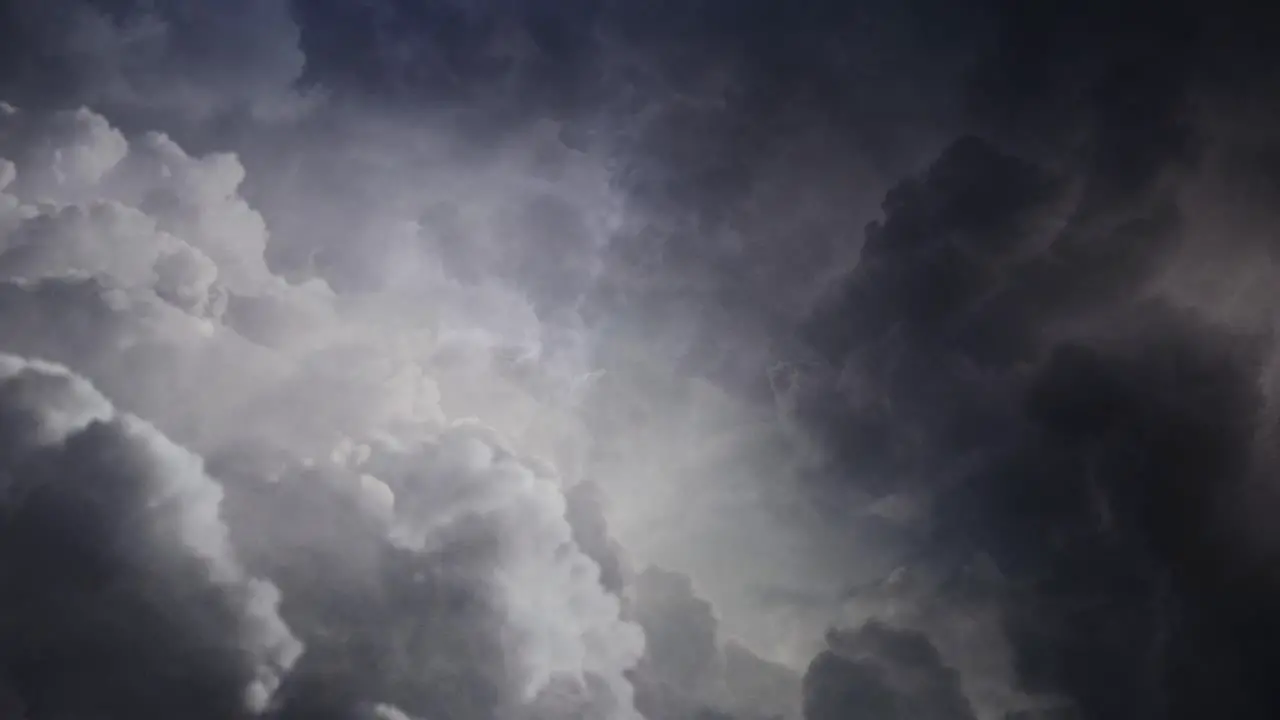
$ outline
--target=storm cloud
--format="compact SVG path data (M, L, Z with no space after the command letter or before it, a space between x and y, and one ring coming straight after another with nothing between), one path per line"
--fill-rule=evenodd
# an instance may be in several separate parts
M0 606L0 710L39 720L87 717L472 718L1065 718L1274 717L1280 705L1266 675L1280 644L1275 607L1276 280L1273 13L1241 3L769 2L361 2L62 0L0 3L0 151Z
M249 576L236 555L221 516L222 487L205 474L200 458L177 446L139 419L118 413L89 383L60 367L3 356L3 363L4 555L5 600L4 661L6 683L30 716L51 717L103 712L120 716L177 713L195 717L236 717L263 710L303 649L279 614L280 592L273 583Z

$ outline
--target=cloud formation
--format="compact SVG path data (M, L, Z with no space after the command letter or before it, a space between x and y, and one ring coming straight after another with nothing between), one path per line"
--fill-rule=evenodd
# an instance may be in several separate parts
M811 720L846 717L852 714L865 713L884 718L935 718L949 720L968 720L974 717L953 670L945 666L926 636L908 631L895 631L873 622L854 631L834 632L828 638L829 648L814 659L805 677L805 717Z
M54 576L13 552L0 570L24 575L23 611L67 609L56 589L97 577L134 579L69 634L31 633L1 652L0 711L60 719L73 712L71 660L40 660L36 641L98 652L112 681L73 693L106 717L243 716L247 687L269 718L817 718L860 712L945 718L1276 716L1265 668L1274 664L1275 394L1275 135L1268 11L1193 3L709 2L157 2L60 0L0 5L0 133L0 351L12 354L13 483L59 489L0 529L40 537L68 571ZM114 542L80 546L62 518L73 512ZM154 647L122 640L163 621Z
M1246 679L1274 645L1274 629L1253 606L1271 603L1275 581L1264 567L1271 551L1245 507L1273 507L1273 443L1274 302L1235 302L1228 286L1257 274L1274 277L1274 260L1260 260L1257 235L1242 226L1224 235L1217 222L1247 215L1198 200L1210 187L1254 186L1257 176L1214 160L1230 140L1192 112L1214 44L1190 50L1189 17L1171 17L1134 31L1111 57L1088 57L1088 72L1041 66L1089 92L1086 114L1054 129L1035 125L1041 143L1059 130L1076 134L1070 143L1033 147L1014 137L1001 144L971 137L958 140L927 169L886 194L884 221L871 225L858 267L824 299L805 331L837 371L805 374L785 388L793 417L833 449L831 471L883 497L908 497L932 519L901 570L844 602L851 625L873 618L928 633L979 712L1077 712L1089 718L1179 717L1205 711L1264 718L1276 702L1267 685ZM956 585L984 565L986 591L956 596ZM992 677L1029 695L1000 697L980 690ZM1177 48L1167 63L1147 62L1161 48ZM1214 266L1191 270L1193 259L1216 258ZM1063 116L1026 117L1027 122L1061 123ZM985 660L974 648L1001 649Z
M172 713L193 717L237 717L263 711L304 648L279 615L280 592L272 582L250 576L238 559L220 512L223 488L206 475L200 459L133 416L121 415L89 383L61 367L5 355L0 359L4 500L4 638L3 663L7 684L32 718L104 713L115 716L157 717Z
M143 114L173 120L206 120L233 113L247 113L258 120L274 120L304 111L309 103L296 85L306 67L298 30L288 2L281 0L216 5L176 2L97 2L93 0L58 0L37 5L8 2L3 9L6 28L5 65L11 69L4 83L5 97L47 107L87 102L138 120Z
M190 156L160 134L129 141L89 110L36 117L6 108L5 242L6 349L75 365L134 411L152 417L242 477L230 492L233 507L273 478L300 508L310 492L324 509L342 498L323 498L343 488L360 518L338 564L393 563L382 580L374 567L340 572L374 573L370 592L420 592L399 573L444 572L450 555L470 564L448 583L477 605L452 619L469 620L475 648L490 631L498 654L482 659L498 667L461 667L490 683L504 676L510 684L481 693L480 702L513 708L540 701L554 683L575 682L602 718L634 715L626 671L644 648L641 632L622 618L619 598L601 585L601 567L579 549L567 517L564 480L509 448L497 432L478 422L458 424L446 419L430 363L449 348L438 337L385 334L358 305L348 305L321 284L289 285L265 267L265 223L235 192L245 173L233 155ZM282 573L284 616L297 619L304 639L321 638L314 653L324 658L324 637L338 629L316 621L288 595L322 596L335 590L290 577L311 546L318 550L334 540L312 537L299 548L287 538L263 549L253 538L276 533L270 523L307 525L315 519L291 520L287 504L278 517L231 529L269 573ZM353 690L378 694L385 688L367 678ZM308 699L295 699L290 680L282 712ZM317 451L327 469L306 470ZM386 353L387 343L400 344L401 361ZM305 679L312 661L308 652L298 667ZM384 698L375 694L350 701L375 704ZM483 359L487 348L461 349ZM273 691L279 676L259 679ZM412 713L423 700L398 704ZM285 481L280 473L313 476ZM271 603L254 599L251 610Z

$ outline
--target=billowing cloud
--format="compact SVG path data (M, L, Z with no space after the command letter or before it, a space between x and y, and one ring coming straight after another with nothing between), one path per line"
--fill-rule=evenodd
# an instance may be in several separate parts
M280 592L272 582L250 576L237 557L221 514L222 487L205 473L201 460L135 417L119 414L88 382L60 367L7 356L0 357L0 412L3 419L3 524L4 630L0 665L29 718L103 713L137 717L237 717L264 710L303 649L279 615Z
M431 570L461 573L443 584L475 599L464 614L445 613L467 631L458 641L482 648L481 635L491 633L493 654L451 660L482 683L469 713L541 703L554 685L576 684L575 696L609 718L634 715L626 673L644 649L640 629L623 619L619 596L604 587L599 564L579 549L564 490L571 479L522 456L490 426L447 421L444 403L469 397L467 386L442 395L434 372L492 393L474 374L495 372L451 356L493 363L492 346L420 326L395 333L372 310L393 305L391 296L345 303L322 284L290 285L270 272L264 260L267 232L262 219L236 192L245 172L232 155L190 156L160 134L127 140L90 111L56 114L51 123L11 108L7 112L5 231L0 260L6 269L4 348L74 365L135 412L146 415L208 452L238 481L229 492L234 541L285 590L284 612L312 648L298 666L298 680L285 682L281 713L312 706L307 689L319 662L350 661L325 643L349 621L313 614L306 603L336 592L293 567L329 543L316 536L278 537L276 546L259 542L279 534L272 524L306 525L319 519L288 520L291 506L305 509L309 493L330 513L346 501L355 523L334 572L368 576L367 593L422 592L411 578ZM450 705L388 686L397 672L428 683L432 672L419 666L441 647L417 646L414 657L396 661L395 636L365 631L372 652L390 666L377 672L355 667L337 689L354 695L332 707L358 707L387 700L406 711L437 715ZM274 519L246 516L244 495L275 478L291 500ZM507 394L468 406L501 422L522 397L515 381L494 373L484 378L508 385ZM421 623L422 608L384 609L383 619L405 612L404 622ZM449 571L453 561L473 564Z
M113 682L75 694L108 718L201 712L238 718L250 686L273 718L726 718L869 713L946 718L1276 716L1265 673L1273 647L1276 395L1275 137L1268 11L1127 1L1113 4L619 2L62 1L0 3L0 109L0 346L22 374L95 389L21 391L12 400L54 429L21 436L23 484L134 489L98 507L101 533L131 538L94 569L77 560L55 578L11 552L0 572L27 572L32 598L92 575L147 580L114 600L126 618L163 595L169 631L128 652L109 614L86 612L78 635L42 634L100 653L43 665L32 644L0 649L0 711L60 719L73 711L56 670L105 663ZM130 534L125 512L154 488L193 488L177 521ZM86 552L49 510L38 527L0 521L0 532L37 533L67 558Z
M893 522L924 527L902 568L842 601L843 624L856 628L871 620L927 634L979 715L1077 713L1089 717L1178 717L1196 710L1264 718L1275 701L1265 684L1248 680L1277 635L1253 606L1274 599L1274 582L1260 558L1271 553L1245 507L1275 507L1270 477L1274 305L1263 299L1240 303L1226 286L1275 273L1248 232L1217 238L1224 217L1199 198L1254 176L1221 166L1218 131L1190 113L1199 80L1182 43L1185 18L1138 29L1114 58L1089 58L1088 74L1065 67L1039 67L1093 92L1082 116L1038 118L1078 137L1078 155L1024 145L1025 135L1000 146L974 137L958 140L925 171L887 194L884 221L870 227L859 264L819 307L806 332L834 365L784 385L785 412L828 446L831 472L883 499L874 508L905 497L929 512ZM1165 65L1142 60L1162 47L1178 50ZM1125 111L1135 92L1141 93L1141 113ZM1210 258L1216 264L1191 271L1192 263ZM1201 660L1230 671L1210 672Z

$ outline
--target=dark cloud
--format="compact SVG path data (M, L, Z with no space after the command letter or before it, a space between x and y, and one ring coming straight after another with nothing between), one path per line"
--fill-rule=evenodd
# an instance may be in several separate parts
M284 0L216 5L179 2L136 2L132 0L59 0L43 3L4 2L0 9L4 22L4 78L0 90L9 102L50 109L89 103L120 116L117 122L148 123L163 117L168 123L202 122L239 114L262 120L294 117L309 104L298 91L305 60L299 45L299 31Z
M1178 717L1228 706L1239 717L1265 717L1274 701L1265 682L1250 679L1250 668L1263 668L1276 634L1265 613L1247 608L1269 606L1275 592L1253 536L1239 530L1245 504L1275 502L1255 479L1273 472L1256 448L1264 404L1258 383L1271 346L1161 304L1126 301L1118 275L1106 302L1099 302L1098 273L1086 264L1075 281L1034 286L1048 294L996 306L1003 337L1019 353L991 352L988 347L903 312L890 334L892 351L862 346L842 360L861 379L878 394L869 400L855 395L840 411L846 419L836 426L819 414L810 416L834 443L844 443L848 472L868 472L867 487L914 487L938 494L935 539L912 563L947 562L958 553L986 551L1013 582L1031 582L1032 596L1003 601L1020 684L1028 692L1070 695L1087 717ZM979 469L950 473L945 466L956 459L977 456ZM872 288L857 300L882 309L895 307ZM875 287L869 264L852 288ZM936 306L949 315L966 304L953 298ZM1127 284L1138 289L1147 273L1131 271ZM1219 674L1208 666L1235 668Z
M0 714L20 702L34 718L61 717L92 701L103 716L239 716L238 695L266 666L242 631L250 612L185 553L153 550L151 541L188 526L127 523L179 469L155 466L164 435L213 459L234 558L281 588L280 613L308 647L275 698L279 718L630 717L631 705L655 718L795 716L802 693L795 672L760 658L837 626L808 668L803 695L808 717L1086 718L1270 717L1280 714L1264 673L1276 660L1274 510L1276 173L1274 11L1228 2L637 2L17 1L0 3L0 96L25 108L0 107L0 349L64 363L112 399L90 422L49 441L27 416L65 421L61 395L5 395L11 485L42 488L0 530L58 555L63 575L17 550L0 559L17 610L1 651ZM656 548L686 567L632 573L628 555ZM110 571L130 581L107 596L86 578ZM175 516L207 518L220 503L200 501ZM135 626L152 641L118 650ZM88 531L63 532L70 511Z
M1063 347L1055 352L1031 390L1031 417L1049 433L1045 446L1027 452L1056 461L1035 490L1011 487L1026 482L1010 477L998 496L1020 504L1034 502L1038 519L1062 517L1066 543L1039 551L1036 572L1042 574L1045 591L1061 599L1093 596L1097 604L1084 610L1058 610L1047 613L1063 634L1056 636L1059 669L1050 669L1027 657L1032 677L1055 676L1080 699L1089 715L1099 717L1185 717L1214 708L1241 717L1262 717L1274 712L1276 697L1256 673L1274 651L1277 629L1264 607L1275 601L1275 579L1252 547L1242 508L1252 503L1273 504L1269 491L1260 490L1253 479L1274 469L1256 464L1255 440L1263 401L1257 390L1258 354L1252 342L1159 308L1139 316L1121 341L1096 347ZM1035 546L1045 534L1025 527L997 542ZM1026 653L1046 653L1044 646Z
M279 581L286 598L282 611L310 648L282 690L280 718L349 717L377 702L393 704L413 716L489 717L510 700L505 658L498 633L498 611L486 595L483 574L493 561L484 559L491 541L480 535L437 553L420 554L390 545L374 523L360 520L362 514L353 497L314 487L315 478L303 476L284 481L281 487L244 488L238 514L229 516L235 528L258 545L249 553ZM267 534L281 513L308 513L315 526L279 527Z
M566 492L566 517L572 527L575 541L601 568L601 585L616 595L622 596L626 588L631 585L633 572L629 565L624 549L610 533L604 511L599 483L587 480L580 482Z
M962 691L955 671L947 667L927 637L917 632L895 630L873 622L853 631L833 631L828 638L828 649L819 654L809 666L804 679L804 715L809 720L825 720L863 714L879 718L926 718L942 720L970 720L974 715Z
M593 29L603 3L576 0L551 7L520 3L475 4L442 0L364 4L328 1L292 3L302 34L302 48L308 59L305 79L331 89L343 98L360 98L392 107L457 113L471 126L467 132L481 138L532 116L562 114L573 109L579 91L593 79L589 56L594 49Z
M998 143L971 138L956 141L925 173L887 193L884 221L870 226L858 267L821 303L806 332L838 367L840 379L787 385L798 416L832 448L833 473L881 495L915 491L936 498L932 538L906 564L911 568L963 563L975 552L990 556L1007 590L991 601L1002 619L992 643L1009 642L1018 687L1036 697L1068 697L1085 718L1180 717L1215 712L1255 718L1274 714L1274 696L1254 670L1268 665L1276 634L1262 607L1274 602L1275 589L1264 559L1271 553L1242 508L1275 503L1267 481L1275 466L1259 445L1270 441L1267 386L1273 350L1267 320L1215 324L1216 301L1202 293L1203 309L1184 308L1187 297L1168 273L1187 257L1211 257L1217 245L1204 207L1183 189L1226 182L1231 173L1204 161L1223 139L1194 115L1206 70L1224 54L1208 29L1185 10L1064 8L1012 10L996 60L983 69L1005 84L974 86L989 108L1009 113L1020 130L1000 133ZM908 622L942 638L947 624L930 626L935 609ZM956 662L968 691L974 669ZM1094 49L1080 36L1113 38ZM905 603L917 590L888 591ZM1219 265L1225 279L1245 272ZM1050 93L1076 103L1057 107Z
M645 630L646 650L634 671L637 688L637 708L649 718L718 717L748 719L795 717L798 708L799 678L792 670L765 660L723 636L711 604L696 594L689 576L651 566L638 574L629 590L634 620Z
M652 567L637 575L634 587L636 620L646 631L646 648L647 674L655 681L669 687L677 694L690 698L707 697L710 693L719 658L717 623L710 604L695 595L689 577Z
M205 475L199 460L135 418L116 415L108 402L82 380L59 368L5 356L0 393L0 452L4 466L3 538L4 616L0 669L27 717L48 718L104 713L108 716L147 718L173 716L233 718L260 711L302 649L276 612L279 594L273 585L248 576L231 549L220 513L221 487Z

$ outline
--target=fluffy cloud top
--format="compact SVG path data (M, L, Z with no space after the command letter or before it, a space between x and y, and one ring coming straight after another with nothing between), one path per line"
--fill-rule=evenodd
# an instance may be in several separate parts
M434 371L448 377L451 353L491 362L489 347L464 337L443 341L430 328L387 324L393 297L342 300L321 284L290 285L268 271L264 257L267 235L262 218L236 193L245 173L233 155L189 156L167 137L151 134L129 141L88 110L38 117L7 107L0 145L7 155L0 265L4 266L5 349L72 364L131 410L152 418L194 446L242 468L231 500L284 473L331 483L310 492L360 498L353 511L372 535L377 553L434 568L472 542L489 549L469 559L478 564L458 581L491 614L475 618L476 643L487 626L503 652L497 666L470 670L511 684L494 690L487 701L519 705L588 702L602 718L635 715L626 670L637 662L644 643L639 629L621 618L620 599L602 586L600 566L579 549L567 518L564 480L510 448L497 432L478 422L458 424L445 417ZM267 528L232 526L245 536L231 541L226 528L195 512L189 531L219 554L238 541L272 573L300 560L285 546L264 550L252 539ZM260 709L298 653L266 645L257 678ZM254 584L243 591L247 623L266 635L277 598ZM198 470L198 461L178 462L180 450L153 450L157 465L143 476L173 483ZM305 601L284 597L285 617L300 616L304 637L330 631L310 623ZM484 380L515 385L496 375L467 380L486 366L454 362L453 378L484 388ZM80 422L75 404L36 423ZM281 586L315 594L332 593L286 577ZM213 566L218 582L235 582L234 565ZM249 446L281 454L283 465L241 449ZM566 683L578 689L552 702L546 692ZM282 712L308 702L287 692ZM494 397L487 409L500 421L505 404ZM316 475L306 464L317 455L327 469ZM304 481L294 480L288 493L307 493ZM137 434L132 421L121 420L121 433ZM352 700L374 704L385 699L376 695ZM411 714L422 700L398 705ZM215 517L219 492L209 502ZM57 434L39 442L61 443Z

